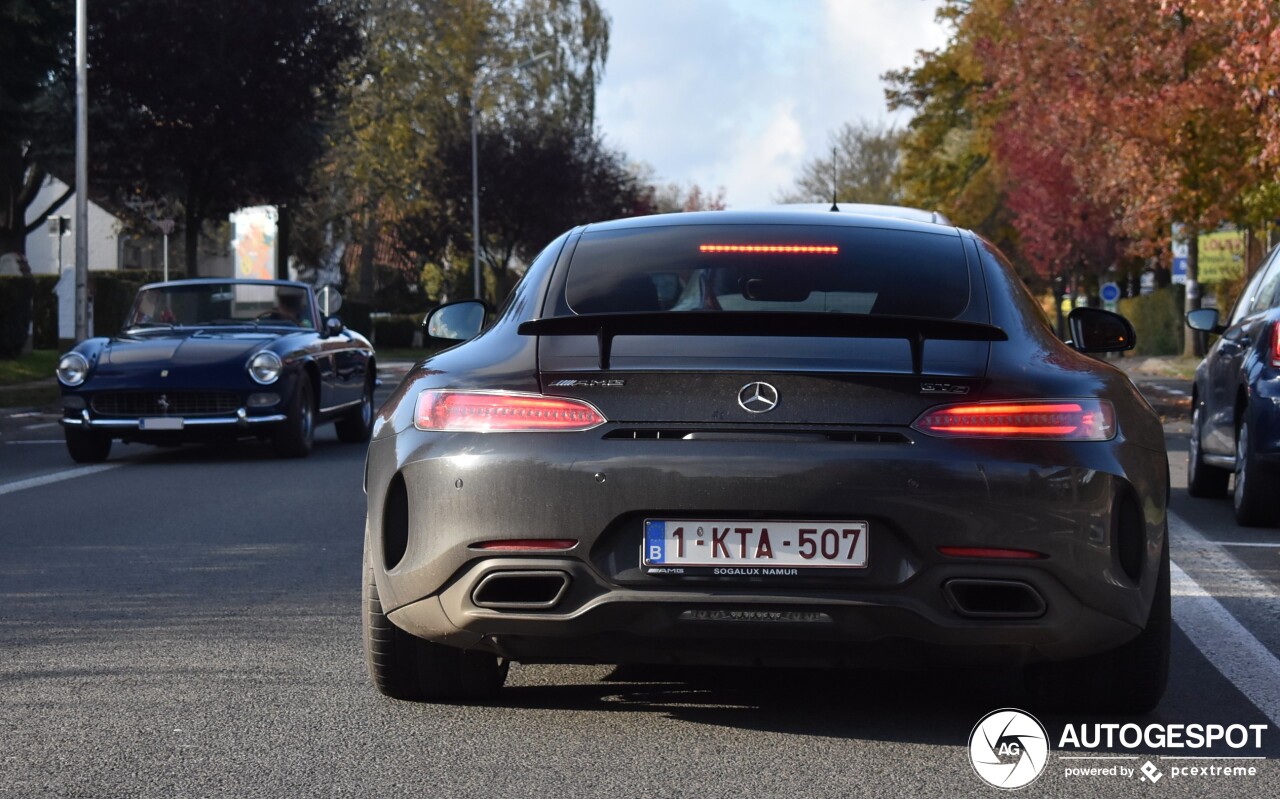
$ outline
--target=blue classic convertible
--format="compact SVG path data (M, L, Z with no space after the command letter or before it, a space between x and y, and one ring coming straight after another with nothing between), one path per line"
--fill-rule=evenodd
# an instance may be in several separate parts
M304 457L311 453L315 424L334 420L339 440L356 443L369 439L377 363L370 343L335 317L324 315L311 286L297 282L223 279L193 279L142 286L121 331L112 338L89 338L61 358L56 371L62 389L63 423L68 451L76 462L93 463L107 459L114 439L162 445L250 437L269 439L281 457ZM328 290L327 310L336 312L341 296Z

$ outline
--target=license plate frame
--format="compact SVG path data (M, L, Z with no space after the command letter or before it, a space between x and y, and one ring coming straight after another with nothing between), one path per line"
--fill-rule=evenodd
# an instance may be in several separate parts
M147 431L179 431L184 429L185 423L183 418L177 417L144 417L139 420L139 429Z
M641 566L657 573L680 574L683 569L702 571L709 569L726 576L787 576L801 573L853 571L865 572L870 566L869 545L870 524L865 520L726 520L646 518L643 523L643 538L641 542Z

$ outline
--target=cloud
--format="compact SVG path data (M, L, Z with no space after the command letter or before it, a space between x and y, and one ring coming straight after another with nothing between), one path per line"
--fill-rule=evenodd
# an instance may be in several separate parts
M932 21L933 3L920 0L774 0L765 3L738 0L602 0L612 19L610 59L598 95L597 120L607 139L634 160L650 163L661 180L698 184L711 190L724 185L730 205L762 205L791 183L804 161L826 150L831 132L851 119L887 119L880 74L911 64L916 49L939 47L944 41L943 31Z

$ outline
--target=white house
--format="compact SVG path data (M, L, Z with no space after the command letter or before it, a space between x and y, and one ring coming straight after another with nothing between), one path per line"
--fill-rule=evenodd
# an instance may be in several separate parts
M28 235L26 243L26 256L33 275L57 275L61 273L61 266L75 266L75 197L73 193L54 213L51 218L66 217L65 234L61 238L61 264L59 264L59 238L49 233L49 225L45 225ZM117 270L121 268L122 257L121 225L116 217L91 200L88 204L88 266L91 271ZM54 177L49 177L26 212L28 225L68 189L68 185Z

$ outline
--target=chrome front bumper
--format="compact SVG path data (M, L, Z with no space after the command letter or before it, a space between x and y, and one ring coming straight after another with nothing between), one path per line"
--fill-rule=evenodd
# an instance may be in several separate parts
M92 419L87 410L82 410L79 417L64 417L60 420L64 426L94 429L124 429L147 430L144 422L150 419L176 419L182 422L181 428L154 428L147 432L165 432L195 427L244 426L278 423L286 420L286 414L274 414L263 416L249 416L244 408L239 408L233 416L201 417L159 417Z

